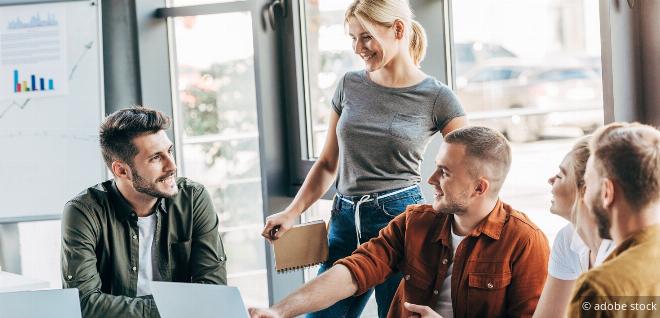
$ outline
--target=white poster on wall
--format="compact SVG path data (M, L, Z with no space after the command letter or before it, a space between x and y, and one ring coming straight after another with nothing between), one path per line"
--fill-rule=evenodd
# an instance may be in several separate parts
M68 94L69 90L67 73L66 12L63 6L45 6L26 5L5 7L0 10L0 100L13 100L54 96Z
M83 189L106 179L106 173L98 143L98 128L104 113L103 100L103 69L101 49L100 6L98 0L38 3L30 5L0 5L0 223L55 218L60 216L64 204ZM32 192L26 190L38 186L48 191L40 191L36 201ZM53 80L52 90L49 85L49 79ZM16 90L16 84L20 84L20 91ZM42 90L41 77L44 81Z

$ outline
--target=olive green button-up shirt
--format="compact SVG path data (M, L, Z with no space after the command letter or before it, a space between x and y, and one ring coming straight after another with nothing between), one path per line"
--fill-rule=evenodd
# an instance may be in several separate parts
M568 309L568 317L659 317L660 313L657 309L657 304L660 297L660 271L657 266L660 262L660 223L648 227L630 236L614 249L602 264L582 274L576 281L571 302ZM655 309L649 310L638 310L638 304L655 304Z
M68 202L64 208L62 223L62 244L61 265L64 288L79 288L82 317L159 317L153 297L136 297L139 266L139 231L137 223L138 217L118 190L112 179L87 189ZM179 192L174 198L160 198L153 213L157 213L157 222L152 249L153 279L160 281L218 284L226 284L225 253L218 231L218 219L209 194L202 185L185 178L177 178Z

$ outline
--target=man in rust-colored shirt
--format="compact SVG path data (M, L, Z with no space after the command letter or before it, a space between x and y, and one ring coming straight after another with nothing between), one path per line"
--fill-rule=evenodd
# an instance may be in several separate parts
M385 280L390 274L401 271L404 275L390 308L388 317L407 317L415 315L423 317L532 317L546 278L549 249L546 237L527 217L499 200L498 194L509 170L511 159L511 151L507 141L499 132L483 127L467 127L455 131L447 135L436 159L437 168L428 181L435 189L433 205L413 205L391 222L377 237L362 245L350 256L336 262L330 270L309 282L270 309L250 309L251 317L291 317L324 308L353 294L360 294Z

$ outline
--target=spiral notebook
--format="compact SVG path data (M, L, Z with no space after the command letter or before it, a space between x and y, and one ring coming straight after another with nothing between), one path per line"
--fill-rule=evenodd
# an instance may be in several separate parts
M286 271L300 269L318 264L324 262L328 259L328 251L327 230L325 222L321 220L295 225L280 238L274 241L275 263L277 271Z

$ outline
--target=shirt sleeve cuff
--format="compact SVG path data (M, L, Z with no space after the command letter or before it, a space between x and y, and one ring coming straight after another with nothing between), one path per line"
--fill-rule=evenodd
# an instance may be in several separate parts
M366 276L364 272L359 266L360 260L359 262L360 255L354 255L336 261L333 265L341 264L347 267L358 287L358 289L354 295L357 296L362 294L368 291L372 287L367 284Z

